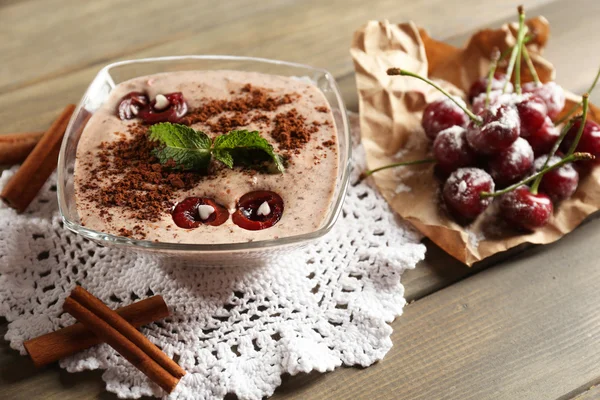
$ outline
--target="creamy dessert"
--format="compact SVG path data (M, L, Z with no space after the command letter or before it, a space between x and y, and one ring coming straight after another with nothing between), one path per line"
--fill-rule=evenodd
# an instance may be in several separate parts
M82 225L91 229L117 235L162 242L189 243L231 243L272 239L312 232L320 228L329 213L339 168L338 141L332 112L324 95L317 87L300 79L249 72L220 70L173 72L135 78L117 85L101 108L91 115L78 144L74 178L77 211Z

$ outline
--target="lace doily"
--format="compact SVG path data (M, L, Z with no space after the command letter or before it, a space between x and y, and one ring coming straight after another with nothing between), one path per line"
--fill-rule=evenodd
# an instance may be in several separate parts
M55 176L50 179L26 214L19 215L4 205L0 206L0 313L10 322L5 338L24 355L23 341L73 323L73 318L62 311L62 303L74 285L81 284L114 309L157 293L161 294L173 313L168 319L144 327L141 331L173 358L188 372L168 399L220 399L233 392L241 399L258 399L272 394L281 381L281 375L313 371L330 371L342 364L368 366L383 358L391 347L389 322L401 314L405 302L400 277L403 271L414 267L424 256L425 248L420 242L421 236L395 216L375 188L366 183L356 184L358 172L364 167L364 153L361 146L355 146L354 157L355 166L342 214L333 230L319 241L261 268L235 267L218 268L165 266L124 251L101 247L64 229L57 209ZM163 396L164 392L108 346L103 344L61 361L59 365L71 372L102 368L107 390L125 398L135 398L145 395ZM0 179L1 188L14 173L15 168L4 172Z

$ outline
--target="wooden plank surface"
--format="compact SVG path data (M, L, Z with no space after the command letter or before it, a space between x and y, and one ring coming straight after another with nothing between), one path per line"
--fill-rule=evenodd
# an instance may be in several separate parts
M357 110L356 94L348 48L352 32L369 19L386 19L397 22L414 19L434 36L460 45L473 29L510 20L519 1L427 0L399 3L393 0L373 2L336 0L331 2L269 1L194 2L122 1L91 2L27 0L0 2L0 107L1 131L44 129L64 103L77 101L101 65L120 59L165 55L215 53L259 56L301 62L327 68L337 77L350 109ZM342 369L333 373L288 377L275 397L316 398L441 398L523 398L510 395L528 393L534 398L571 398L592 386L600 372L576 358L582 354L596 355L594 346L584 340L584 334L596 335L594 328L581 322L567 326L543 320L550 303L535 302L529 292L544 297L549 286L537 269L556 268L556 254L536 249L479 274L488 264L470 270L430 245L426 262L403 276L408 300L416 300L393 325L395 346L383 362L366 370ZM600 5L597 0L581 0L567 4L566 0L537 0L526 3L530 15L544 14L552 22L553 34L547 54L559 70L558 80L571 90L580 91L587 87L600 61L593 32ZM0 398L116 399L104 391L100 371L70 374L54 366L36 372L26 358L17 355L5 342L0 345ZM597 277L586 269L578 267L576 279L570 274L553 307L577 310L579 316L593 317L591 307L585 310L577 294L589 289L585 278ZM581 248L560 244L560 256L583 260ZM552 329L537 333L546 345L534 346L532 335L535 322ZM515 312L518 298L527 299L522 315ZM556 365L569 366L571 375L560 375ZM548 346L554 335L562 337L557 348ZM498 385L508 382L512 391L497 392ZM510 373L503 373L504 361L510 366ZM501 333L512 334L508 340ZM423 374L438 378L429 380ZM489 375L481 377L480 370Z

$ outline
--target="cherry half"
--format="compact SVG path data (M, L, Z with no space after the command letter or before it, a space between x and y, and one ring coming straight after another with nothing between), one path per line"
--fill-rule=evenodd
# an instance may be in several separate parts
M470 122L467 128L467 132L466 137L469 144L477 153L484 154L490 154L507 149L520 135L520 123L519 116L515 108L507 105L501 105L494 110L484 110L480 115L483 121L481 126L474 121Z
M463 127L467 125L469 118L463 110L455 104L452 100L446 98L429 103L423 112L422 121L422 126L426 134L431 140L435 139L438 133L453 126L459 126Z
M204 224L214 226L218 226L226 222L229 217L229 212L225 207L217 203L213 199L202 197L188 197L176 205L172 212L172 217L176 225L185 229L192 229L197 227L201 224ZM200 216L199 209L200 205L207 205L213 207L214 211L207 219L202 220Z
M148 107L140 110L139 117L144 120L144 122L152 124L160 122L167 122L176 123L180 121L182 117L188 112L188 106L181 92L173 92L175 93L164 94L169 103L167 107L159 110L155 109L156 100L153 100Z
M237 210L233 213L232 218L233 223L246 230L260 230L272 227L280 220L284 210L284 203L282 198L277 193L270 191L263 190L246 193L240 198L237 205ZM259 215L259 208L266 202L269 207L269 213L266 215Z
M492 178L488 173L481 169L475 168L460 168L452 173L445 183L443 188L442 195L447 209L458 219L465 222L469 222L473 220L484 211L488 207L492 200L491 198L480 198L480 192L494 192L494 182Z
M117 114L121 120L128 120L136 117L142 109L148 106L149 102L147 95L143 93L139 92L130 92L122 98L117 108Z
M547 224L551 217L553 212L553 205L550 197L542 193L533 194L528 186L523 185L503 195L500 200L500 211L503 217L514 227L526 230L534 230Z

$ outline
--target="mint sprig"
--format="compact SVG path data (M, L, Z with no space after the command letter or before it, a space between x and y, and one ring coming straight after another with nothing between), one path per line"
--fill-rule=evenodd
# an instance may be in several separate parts
M205 173L208 168L213 157L230 168L236 165L258 166L265 161L271 161L280 173L285 172L281 157L275 153L273 146L256 131L238 130L216 137L213 142L204 132L198 131L184 125L165 122L153 125L149 128L149 140L158 141L161 145L153 150L153 154L158 158L161 164L175 163L177 169L198 171Z

